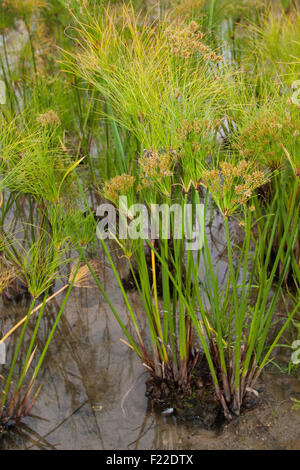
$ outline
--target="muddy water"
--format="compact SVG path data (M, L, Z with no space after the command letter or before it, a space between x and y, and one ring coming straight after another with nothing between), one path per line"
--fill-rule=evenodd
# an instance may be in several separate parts
M170 449L290 448L300 449L300 411L292 410L291 397L300 398L300 381L274 369L265 373L258 387L261 392L260 405L242 415L239 419L217 431L205 431L197 422L181 423L173 416L165 416L153 409L145 394L146 372L134 353L120 341L120 328L102 296L97 289L78 289L74 288L48 352L46 361L39 376L39 382L43 387L32 411L34 415L27 418L17 432L10 431L0 442L0 449L36 449L40 448L57 449ZM97 256L103 264L102 281L107 292L122 318L130 327L129 319L111 270L105 265L102 255ZM38 349L42 348L62 302L62 296L58 296L48 308L40 327ZM5 330L26 313L26 306L21 304L15 305L2 303L0 312L6 324ZM133 307L142 322L143 314L137 294L133 292L130 296ZM8 355L15 346L15 337L11 337L8 343Z

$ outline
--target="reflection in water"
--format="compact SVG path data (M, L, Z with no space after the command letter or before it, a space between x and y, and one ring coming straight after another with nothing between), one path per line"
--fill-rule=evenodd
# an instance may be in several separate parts
M74 288L71 294L47 354L45 363L39 374L38 381L43 386L32 413L18 429L8 432L0 442L0 448L32 449L171 449L216 448L231 448L236 438L233 424L225 433L204 430L195 422L182 423L173 416L164 416L154 410L145 395L146 372L135 353L120 341L121 329L97 288L85 289ZM220 280L226 276L227 262L224 247L225 239L220 217L214 210L207 230ZM113 304L127 327L131 331L130 320L112 271L105 265L103 253L99 252L96 256L102 263L103 269L101 280ZM300 383L295 380L292 391L287 389L293 378L282 375L268 381L272 392L272 398L268 405L272 412L276 403L287 402L291 393L300 398ZM63 297L59 296L48 304L40 326L37 341L38 350L42 349L58 313ZM14 304L2 302L0 304L0 329L6 331L22 317L28 307L26 303ZM135 292L130 292L129 297L140 323L144 324L143 335L147 335L144 312L139 297ZM18 333L8 339L8 365L18 339ZM260 410L248 413L246 427L256 420ZM293 412L295 427L300 424L299 412ZM29 339L28 334L22 351L25 357ZM120 270L124 269L124 259L119 259ZM205 280L200 271L198 280L204 284ZM230 228L236 232L238 240L238 224ZM34 328L34 320L30 320L29 330ZM4 366L0 373L4 375L8 372ZM286 381L284 387L280 386L283 376ZM24 356L18 366L20 371ZM250 445L246 438L245 448ZM265 436L267 428L262 428ZM60 287L57 281L56 290ZM115 251L116 259L119 252Z
M300 384L296 379L282 374L264 376L265 387L268 391L265 397L265 405L249 412L222 432L202 430L196 422L181 423L172 416L164 416L154 410L145 395L145 370L135 354L120 341L121 330L110 310L97 289L78 289L74 287L47 354L46 361L37 379L43 387L31 415L16 429L9 430L0 441L0 449L180 449L231 448L235 446L250 448L259 441L261 448L287 448L290 440L294 448L300 448L300 411L291 411L290 396L300 399ZM219 280L224 283L228 267L227 263L224 228L220 214L212 207L206 231ZM130 331L129 317L113 275L103 262L102 282L112 302ZM0 301L0 329L1 335L23 317L28 306L25 301L15 305ZM40 326L37 341L38 350L42 350L60 308L63 296L59 296L48 304ZM11 66L19 49L27 40L24 25L20 22L18 29L8 41L8 50ZM139 321L143 322L144 314L137 293L131 293L130 298ZM17 213L10 215L10 232L16 232L22 239L22 228ZM9 365L19 335L14 333L8 340L8 361ZM28 198L19 195L20 210L25 218L28 213ZM16 372L20 374L30 338L28 334ZM239 240L239 225L233 223L231 229ZM92 206L96 207L96 195L92 193L89 197ZM0 366L0 374L7 375L7 367ZM203 273L200 269L198 282L205 282ZM256 442L247 434L247 430L258 437ZM30 320L28 331L34 328L34 320ZM237 434L244 440L236 444ZM104 262L101 251L96 257ZM279 423L276 429L271 426ZM144 324L144 336L147 329ZM0 40L0 54L2 45Z
M113 449L172 448L178 445L178 440L173 437L177 425L172 417L162 417L156 414L145 396L145 383L146 373L135 353L120 342L120 328L105 301L97 289L73 289L72 293L48 352L46 361L39 377L42 389L33 410L35 416L28 417L25 424L15 431L7 434L1 445L5 448L56 448ZM125 306L122 301L113 275L109 269L104 268L103 283L114 305L130 329L130 323ZM42 348L53 324L61 303L61 296L48 305L39 330L38 349ZM2 311L6 313L6 329L17 321L24 313L25 306L9 305L2 305ZM139 297L134 293L130 293L132 304L138 316L143 317ZM18 335L12 335L9 340L8 349L9 358L15 347ZM32 320L31 328L35 327ZM24 354L27 346L25 341Z

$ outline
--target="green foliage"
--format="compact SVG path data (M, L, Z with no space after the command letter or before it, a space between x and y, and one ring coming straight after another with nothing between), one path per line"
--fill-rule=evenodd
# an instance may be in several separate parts
M158 379L170 381L181 393L188 390L195 365L201 353L206 359L217 398L228 420L240 413L264 367L271 361L273 352L284 332L298 324L300 272L299 267L299 106L294 102L292 84L299 76L299 12L296 2L186 0L181 2L167 0L151 6L140 1L129 2L85 0L21 0L17 2L2 0L0 4L0 26L2 37L0 77L6 84L7 104L0 106L0 239L1 261L0 291L4 292L17 278L23 282L32 298L6 377L0 405L0 432L12 419L17 422L28 414L36 397L29 398L64 309L79 272L85 278L87 267L126 336L126 343L137 353L150 373ZM87 255L88 249L95 249L96 221L93 210L99 195L117 205L119 195L127 195L129 207L134 203L176 205L184 212L187 202L193 207L191 217L184 217L179 224L185 235L177 239L178 220L173 212L166 227L161 216L157 215L158 239L115 239L113 244L101 239L101 246L114 274L129 314L130 326L124 323ZM228 266L224 281L219 279L206 233L195 251L187 250L188 234L192 232L198 216L196 206L204 202L206 223L216 207L223 217ZM68 282L52 296L68 289L42 352L36 350L36 341L46 305L53 297L48 294L77 252L80 256ZM120 275L114 255L117 246L127 260L132 280L143 306L147 322L146 335ZM15 373L28 332L29 321L34 311L39 311L19 377ZM288 295L292 305L287 308L287 317L279 330L276 323L277 303L281 294ZM238 249L229 230L233 218L239 219L245 231ZM25 38L11 61L10 33L18 34L21 27ZM135 215L121 207L118 218L136 223ZM43 295L42 307L34 304ZM82 273L80 264L82 259L87 264ZM276 337L269 335L274 325ZM199 270L205 273L200 283ZM32 379L27 378L34 365Z

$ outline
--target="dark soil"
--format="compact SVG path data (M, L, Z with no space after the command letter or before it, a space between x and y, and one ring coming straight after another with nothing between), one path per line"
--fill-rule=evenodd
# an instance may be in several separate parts
M192 421L196 422L205 429L212 430L221 429L226 422L221 405L217 399L205 357L201 357L188 380L188 385L184 388L179 386L175 381L169 378L162 379L152 375L146 382L146 395L151 401L153 405L164 414L173 414L178 419L184 421ZM257 406L260 402L260 397L250 394L245 396L241 410L241 414Z
M152 376L146 381L146 396L151 400L153 405L164 413L172 413L178 419L185 421L196 421L206 429L216 429L224 423L224 416L220 405L215 396L214 389L205 359L200 358L188 381L189 383L184 387L179 387L177 383L171 379L162 379Z

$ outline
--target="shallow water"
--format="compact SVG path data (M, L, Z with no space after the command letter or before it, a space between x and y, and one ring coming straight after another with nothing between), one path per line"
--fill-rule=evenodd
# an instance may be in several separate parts
M102 449L195 449L228 448L284 448L292 446L300 449L300 411L292 411L290 397L300 398L300 380L274 371L265 374L259 385L264 390L261 394L261 404L219 431L206 431L197 422L181 423L173 416L165 416L153 409L145 394L145 382L147 375L144 368L133 351L120 342L120 328L102 296L97 289L78 289L74 287L49 350L38 380L43 387L32 411L34 416L28 417L18 432L8 432L0 442L0 448ZM123 320L130 325L126 309L120 295L112 271L103 263L102 281L108 294ZM59 296L49 306L40 326L38 344L40 349L48 335L63 298ZM25 306L2 303L0 311L6 319L6 329L25 314ZM133 292L130 297L136 313L142 320L143 314L137 294ZM8 348L13 350L15 337L11 337Z
M173 416L165 416L155 410L145 395L145 384L147 373L135 354L120 341L121 330L105 301L97 289L78 289L74 287L38 377L38 383L43 386L31 414L16 431L12 430L0 439L0 449L151 449L249 449L253 448L268 449L300 449L300 411L292 410L292 397L300 399L300 381L273 368L263 375L258 386L261 393L260 404L217 432L204 430L198 422L182 423ZM211 225L207 230L220 279L225 277L227 269L226 251L221 217L214 212ZM121 317L130 329L130 323L127 311L110 268L105 265L101 251L95 255L103 264L102 280L105 289ZM26 314L26 303L14 304L0 301L0 326L6 331ZM61 294L48 306L41 323L38 338L38 350L42 350L63 300ZM13 65L13 55L21 41L26 41L26 34L22 28L9 44L9 55ZM140 300L135 292L128 295L142 324L144 315ZM8 364L18 336L13 335L8 342ZM7 371L4 366L0 366L0 375ZM239 229L237 224L230 228L238 233ZM199 280L203 280L203 275L200 271ZM34 328L34 320L29 323ZM61 286L57 282L56 289Z
M181 422L171 415L166 416L153 409L151 402L145 396L146 371L134 352L121 342L122 332L102 295L97 288L73 288L39 375L37 382L43 386L31 414L17 430L8 432L0 441L0 449L130 449L215 449L238 448L300 448L300 411L292 411L291 397L300 398L300 380L276 371L271 371L264 375L258 387L263 390L260 403L257 407L218 431L207 431L197 422ZM213 256L213 263L217 269L220 280L226 276L227 266L224 231L221 218L214 210L211 222L207 224L206 231ZM100 276L102 284L121 318L130 330L129 316L111 268L107 264L102 251L97 248L93 256L100 264ZM25 315L28 307L25 300L15 304L0 300L0 330L6 331ZM38 350L42 350L63 300L62 294L49 303L40 326L38 336ZM129 297L140 324L144 326L143 335L147 335L145 316L138 294L132 290ZM14 334L7 341L8 365L16 345L18 334ZM113 250L122 277L126 274L124 260L114 245ZM240 228L237 223L233 223L230 230L238 243L240 236ZM7 369L0 365L0 374L7 375ZM29 333L24 345L25 355L30 337ZM199 282L205 281L200 269ZM55 291L61 287L61 282L56 282ZM35 321L31 319L29 329L34 327Z
M264 375L258 387L262 389L260 405L217 432L205 430L199 422L181 422L171 415L166 416L153 409L151 402L145 396L146 371L134 352L121 342L122 332L107 303L97 288L75 288L72 291L36 382L43 386L31 414L17 430L8 432L0 441L0 449L142 449L205 449L248 448L300 448L300 411L291 410L292 404L291 397L300 398L300 381L275 370ZM206 232L213 257L213 262L221 283L226 277L227 263L224 230L221 216L213 209L211 220L207 220ZM100 263L100 278L104 288L117 311L130 331L131 325L128 313L113 273L99 245L91 256ZM16 303L0 300L0 330L6 332L26 314L28 301ZM63 293L48 304L40 326L37 341L38 351L42 350L63 301ZM128 294L140 325L144 326L143 335L147 336L145 314L136 291ZM122 277L127 274L122 253L113 245L112 250ZM14 334L7 341L8 365L15 349L19 334ZM241 239L241 227L232 221L230 229L236 243ZM27 333L23 351L25 355L30 337ZM0 365L0 375L7 375L8 369ZM206 282L203 273L200 269L198 282ZM31 318L28 333L36 322ZM63 285L57 280L54 291ZM27 206L22 204L23 212L27 213ZM12 213L11 223L17 222ZM18 363L19 368L23 362L24 357ZM21 229L16 223L14 230Z

